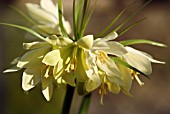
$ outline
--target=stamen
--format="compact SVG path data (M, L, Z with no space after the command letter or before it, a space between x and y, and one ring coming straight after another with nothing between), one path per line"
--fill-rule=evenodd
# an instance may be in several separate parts
M135 77L135 78L139 85L142 87L144 84L139 78L136 74Z
M71 58L69 57L68 57L65 62L65 64L68 64L69 63Z
M68 64L66 69L64 70L69 73L70 73L70 64Z
M70 70L73 71L75 70L75 65L72 63L70 67Z
M49 77L50 66L48 66L48 68L46 70L44 77L47 78Z

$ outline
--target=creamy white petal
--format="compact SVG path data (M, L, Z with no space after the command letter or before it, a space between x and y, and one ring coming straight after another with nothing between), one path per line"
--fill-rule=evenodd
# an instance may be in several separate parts
M44 25L36 25L38 26L35 26L43 32L49 34L58 34L56 35L61 34L60 27L59 29L59 24L46 24Z
M114 41L109 41L111 42L108 42L109 49L103 49L102 51L106 52L108 54L115 55L120 57L124 55L126 52L127 54L127 51L123 45L119 43Z
M23 48L27 50L30 50L40 48L46 46L50 46L48 42L40 42L36 41L36 42L27 43L23 43Z
M98 74L98 70L97 66L95 62L96 62L96 55L95 55L89 51L85 51L86 61L86 63L83 63L87 65L84 65L88 67L88 69L85 69L86 71L87 76L93 81L96 83L99 83L100 82L100 78Z
M14 66L2 72L4 73L15 72L21 70L21 68L16 67L18 66Z
M40 6L45 10L57 17L58 17L58 8L56 8L56 4L55 6L52 0L41 0L40 2Z
M45 55L42 61L43 63L47 65L54 66L58 63L61 58L60 51L58 50L54 50L50 52Z
M62 77L68 84L72 86L76 86L74 73L65 73Z
M75 73L76 77L79 82L84 82L88 80L87 73L86 75L85 69L88 69L88 66L84 63L86 63L86 58L84 53L83 50L79 49L77 55L77 62L78 60L76 69Z
M125 86L125 83L123 81L121 77L118 77L113 75L107 74L107 79L112 83L119 84L117 85Z
M22 87L24 91L27 91L31 89L35 86L32 82L32 80L34 76L32 75L30 75L24 72L22 78Z
M101 58L104 60L102 61L101 62L100 57L97 61L97 66L103 71L109 74L114 76L121 77L120 71L119 70L116 65L112 60L107 58L108 59L105 58Z
M115 32L106 37L101 40L105 41L108 41L116 39L118 36L119 35Z
M55 79L59 78L59 76L63 73L64 69L63 64L64 66L63 61L61 58L56 66L54 66L53 74Z
M164 64L166 63L155 59L149 54L145 52L137 50L135 50L141 52L143 55L147 57L150 61L154 63Z
M72 31L71 26L69 22L70 21L67 21L63 20L63 25L65 29L68 34L71 34Z
M41 70L37 71L33 68L31 69L27 69L23 72L22 81L22 87L24 91L27 91L31 89L36 85L39 83L40 79L40 71Z
M29 15L38 22L42 24L54 23L57 24L60 22L57 20L56 19L54 16L40 8L38 5L30 3L26 3L26 6L28 10Z
M127 51L129 52L125 54L124 57L127 62L131 65L147 75L151 74L152 70L151 63L149 59L140 52L130 47L126 47Z
M111 92L115 94L119 94L120 92L120 87L117 83L113 83L109 82L107 83L108 87L108 90Z
M50 101L53 93L53 83L51 83L45 88L43 88L42 92L47 101Z
M131 90L132 82L132 76L130 72L130 69L122 65L119 64L117 65L119 69L123 80L125 84L125 86L123 88L127 91L129 92L130 88Z
M85 87L86 85L86 91L89 92L90 92L96 89L100 86L101 82L97 82L97 83L89 79L86 83Z
M88 36L84 36L84 37L79 39L77 42L78 45L86 49L90 49L92 47L93 43L93 35L86 35Z
M55 35L52 35L46 38L46 40L50 43L55 46L57 46L61 47L66 46L74 42L70 39L66 37L59 37ZM74 45L70 45L69 47L64 47L66 48L70 48Z
M33 61L38 58L42 58L49 50L50 52L50 48L48 47L41 47L43 48L39 48L28 52L22 56L17 65L17 67L22 68L26 68L28 64L29 63Z
M92 51L98 50L109 49L110 49L108 43L104 41L103 42L101 38L96 38L98 39L95 39L92 47Z
M56 45L64 47L63 46L66 46L74 42L70 39L65 37L60 37L56 40ZM70 45L71 46L71 45ZM71 47L70 48L71 48Z

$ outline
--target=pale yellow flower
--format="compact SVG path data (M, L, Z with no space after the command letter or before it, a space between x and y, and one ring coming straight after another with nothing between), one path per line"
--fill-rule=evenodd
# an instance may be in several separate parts
M22 87L24 91L28 91L33 88L39 83L41 82L42 86L42 92L47 101L49 101L50 100L52 96L54 83L59 84L66 84L66 82L60 78L55 79L56 74L55 70L57 66L58 59L60 58L60 54L58 49L63 46L65 46L73 42L67 38L61 38L54 35L47 38L45 39L49 42L40 42L24 43L23 45L26 50L30 50L22 56L17 63L15 67L12 67L12 68L5 71L3 72L12 72L17 71L24 68L26 70L23 72L22 81Z
M54 34L59 35L61 35L61 30L59 26L59 22L58 9L58 4L55 5L52 1L53 0L41 0L40 3L40 5L35 4L31 3L26 3L26 6L28 10L28 12L31 18L36 21L37 25L33 27L33 29L43 35L47 35L46 36ZM71 32L71 27L68 21L65 21L64 17L63 18L63 22L64 28L65 28L67 33L70 34Z
M153 59L154 58L150 55L146 53L127 46L128 47L125 47L128 52L129 53L126 53L123 57L127 62L129 64L140 71L147 75L150 75L152 73L152 69L151 62L156 63L165 64L165 62L163 62ZM136 79L140 86L143 86L144 84L144 83L140 81L139 77L137 75L140 73L133 71L131 71L132 77Z

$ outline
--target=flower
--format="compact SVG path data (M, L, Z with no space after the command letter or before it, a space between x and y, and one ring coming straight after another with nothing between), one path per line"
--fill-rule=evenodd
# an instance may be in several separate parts
M51 35L53 34L57 35L61 35L61 31L59 25L58 7L57 3L55 6L54 3L53 4L52 0L41 0L40 3L40 5L35 4L31 3L26 3L26 6L28 10L28 12L31 18L36 21L36 25L32 28L36 31L45 36ZM71 27L68 21L65 21L65 20L63 16L63 22L64 28L65 28L67 33L70 34L71 32Z
M129 52L124 55L123 56L123 57L127 62L129 64L140 71L147 75L150 75L152 71L151 62L156 63L165 64L165 62L163 62L153 59L154 58L150 55L146 53L135 49L131 47L126 46L125 48ZM145 83L141 82L137 75L140 73L133 71L131 71L132 77L136 79L140 86L143 86L144 84Z
M41 82L42 84L42 92L47 101L49 101L50 100L52 96L54 83L59 84L65 84L65 81L60 78L55 79L56 75L56 66L58 69L59 65L60 64L57 65L58 60L59 62L60 57L60 53L58 49L59 48L63 46L65 46L73 42L67 38L62 38L54 35L47 38L45 39L49 42L40 42L24 43L23 45L24 49L29 50L29 51L22 56L17 63L15 67L12 67L12 68L5 71L3 72L13 72L17 71L21 69L25 69L23 73L22 80L22 87L24 91L28 91L33 88L39 83Z
M92 92L97 89L98 89L101 98L100 102L103 106L103 99L107 92L110 92L114 94L118 94L122 91L126 95L132 96L130 91L134 77L141 87L144 83L138 77L139 74L148 75L152 72L151 62L164 64L165 63L154 59L149 54L127 46L129 45L143 43L164 47L164 44L159 43L148 40L139 39L135 40L127 40L118 42L113 41L119 36L125 33L135 25L145 19L144 18L126 27L117 34L120 29L145 6L152 0L150 0L140 7L133 13L119 24L117 25L116 23L122 15L133 3L119 13L106 28L102 30L99 34L95 35L97 38L92 35L84 35L88 24L96 6L97 1L94 2L94 5L91 9L90 0L73 0L73 12L72 10L73 17L73 25L74 33L72 37L70 23L64 19L62 4L62 0L58 0L58 4L55 5L52 0L40 0L40 5L30 3L26 3L26 5L30 18L26 16L23 12L15 8L13 8L33 24L33 27L29 28L24 26L6 23L0 23L1 25L5 25L21 29L30 33L25 36L30 38L30 34L44 41L36 41L29 43L23 43L23 48L28 51L21 57L15 59L12 63L16 65L11 68L6 70L3 73L13 72L24 69L22 77L22 87L24 91L28 91L35 87L37 84L41 84L42 88L42 93L47 101L51 100L53 93L54 86L65 91L61 95L65 97L64 104L62 110L63 114L69 113L72 99L74 92L74 88L76 88L79 95L85 95ZM81 108L78 112L87 112L90 94L83 98L81 106L87 108ZM112 31L108 31L115 25L116 25ZM99 36L104 36L103 38L99 38Z
M92 47L93 41L93 35L87 35L75 42L74 42L68 38L62 37L57 37L56 35L52 35L52 36L46 38L46 41L42 42L38 42L26 43L23 44L24 49L28 50L28 52L23 55L16 63L16 66L3 72L14 72L24 68L26 70L23 72L22 81L22 87L24 91L28 91L33 88L39 83L41 82L42 86L42 92L47 101L49 101L50 100L52 96L54 83L58 85L59 84L68 84L72 86L76 86L75 79L77 82L85 82L89 79L93 80L94 82L99 83L100 79L98 75L98 71L97 67L93 58L91 58L91 54L92 54L89 49Z
M115 63L109 56L112 56L123 57L123 55L127 53L127 51L123 45L122 46L119 42L111 41L114 40L118 36L116 32L110 36L106 38L98 38L95 40L94 41L92 46L91 49L89 48L86 59L90 61L91 65L89 65L91 69L93 72L90 76L88 80L86 81L84 85L85 87L85 92L90 92L94 90L99 87L100 88L101 100L101 104L103 104L103 95L105 95L107 90L113 93L119 93L121 89L127 93L128 93L131 87L131 83L132 83L130 74L128 69L120 66L119 65L120 69L118 67ZM124 73L125 73L129 74L130 75L125 75Z

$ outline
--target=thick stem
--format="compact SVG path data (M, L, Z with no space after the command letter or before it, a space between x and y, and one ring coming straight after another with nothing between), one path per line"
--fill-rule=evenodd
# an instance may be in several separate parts
M69 85L67 85L67 89L65 98L62 111L62 114L69 114L70 112L71 105L74 93L74 87L73 87Z
M91 93L86 95L85 95L82 101L78 114L87 114L88 112L88 110L91 98Z

